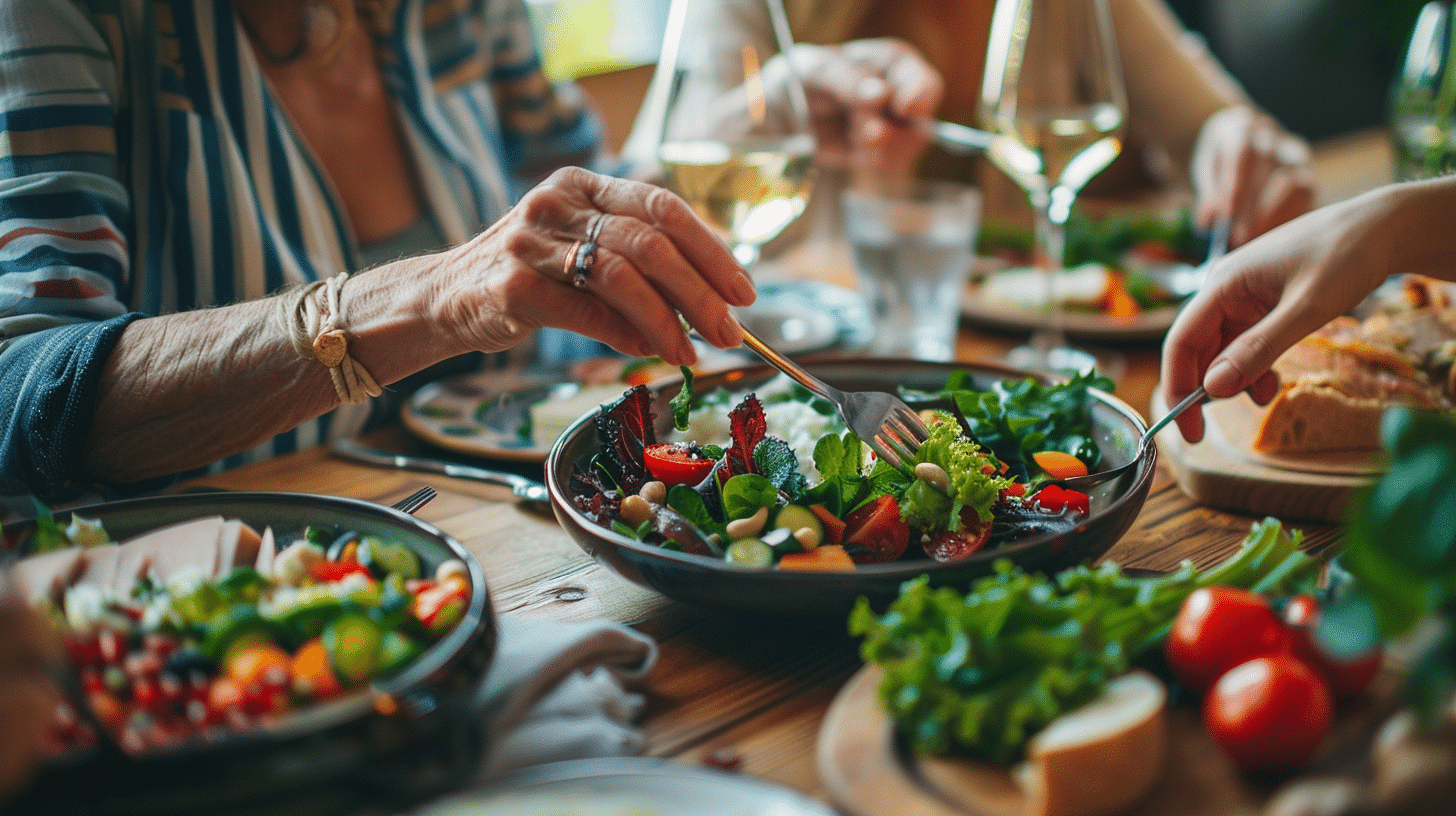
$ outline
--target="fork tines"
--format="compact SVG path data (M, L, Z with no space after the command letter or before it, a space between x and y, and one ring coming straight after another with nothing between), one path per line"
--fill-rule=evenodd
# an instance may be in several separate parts
M427 485L391 506L396 509L407 514L413 513L436 497L437 491L432 487Z
M871 441L871 447L879 457L897 469L906 470L906 462L914 459L919 447L928 437L928 430L918 414L903 403L893 408Z

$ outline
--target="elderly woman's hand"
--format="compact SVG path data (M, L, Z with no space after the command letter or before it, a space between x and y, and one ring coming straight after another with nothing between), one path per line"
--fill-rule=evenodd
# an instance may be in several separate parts
M891 38L854 40L837 46L795 45L793 52L794 63L802 75L809 97L819 148L818 162L831 166L849 166L869 172L908 175L929 139L906 121L935 115L944 91L942 76L910 44Z
M439 301L446 325L452 327L467 348L490 351L511 347L539 326L557 327L597 338L625 354L659 357L673 364L692 364L697 357L682 323L683 318L709 342L725 349L742 343L742 330L729 307L749 305L755 298L754 284L720 239L672 192L644 183L607 177L578 168L564 168L527 193L513 209L478 237L445 255L438 268L444 275Z
M1314 182L1310 164L1310 150L1304 141L1282 129L1271 117L1241 105L1218 110L1204 123L1195 146L1190 172L1197 197L1194 220L1206 229L1221 219L1229 220L1231 245L1238 246L1310 210L1314 202Z

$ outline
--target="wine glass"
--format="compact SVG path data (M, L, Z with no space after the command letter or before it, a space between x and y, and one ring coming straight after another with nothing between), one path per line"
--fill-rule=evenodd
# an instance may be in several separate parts
M813 178L814 140L806 91L787 53L792 41L781 0L672 0L660 61L644 107L658 128L655 150L667 186L682 197L729 245L740 264L751 271L766 244L803 214L808 204ZM756 304L740 311L740 318L767 339L790 346L814 330L812 309L800 304L774 303L762 291Z
M1027 345L1012 350L1008 360L1019 367L1045 371L1084 371L1096 362L1087 352L1067 347L1062 329L1062 309L1056 286L1065 262L1065 225L1081 187L1116 158L1121 149L1120 131L1126 111L1125 92L1106 0L996 0L979 109L983 127L996 135L986 152L989 159L1025 191L1035 212L1037 264L1042 271L1047 316Z
M1456 106L1456 33L1453 29L1453 13L1449 2L1429 2L1422 8L1412 32L1402 68L1393 87L1391 98L1391 131L1395 146L1396 176L1399 181L1442 175L1456 169Z

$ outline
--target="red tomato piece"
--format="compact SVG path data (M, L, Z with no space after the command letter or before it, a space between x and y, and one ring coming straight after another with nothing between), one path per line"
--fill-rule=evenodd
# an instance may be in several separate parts
M677 485L698 485L712 470L716 461L698 455L677 444L667 443L660 443L647 446L644 452L644 465L654 478L670 486Z
M1299 659L1286 653L1253 658L1234 667L1222 675L1214 685L1205 701L1203 712L1205 725L1212 737L1239 766L1252 770L1292 770L1305 764L1320 746L1328 733L1333 713L1332 693L1317 672Z
M962 559L981 549L989 539L992 528L992 522L981 522L977 517L970 523L963 522L961 531L944 531L933 537L931 541L923 544L923 549L930 558L941 562L949 562Z
M1021 497L1025 495L1026 491L1026 484L1019 482L1014 482L1000 490L1000 496L1005 497Z
M1079 491L1069 490L1063 490L1065 501L1065 506L1075 514L1083 516L1090 514L1090 499L1088 495Z
M843 546L856 564L889 562L899 558L909 545L910 529L901 518L898 502L892 495L885 494L851 513L845 520Z
M1066 491L1058 485L1048 484L1041 488L1033 497L1033 502L1041 507L1043 511L1049 514L1060 514L1066 506Z
M373 577L368 568L354 562L319 561L309 568L310 575L317 580L324 582L337 582L353 574L362 574L372 579Z
M1383 659L1383 650L1378 647L1370 652L1353 658L1344 658L1330 654L1314 637L1321 611L1315 598L1306 594L1291 599L1284 609L1284 620L1291 630L1292 652L1322 675L1336 698L1345 699L1357 696L1365 690L1379 672Z
M1194 693L1202 694L1226 671L1252 658L1286 651L1289 643L1288 631L1263 597L1247 590L1228 587L1205 587L1194 591L1185 601L1175 619L1167 641L1167 654L1170 665L1181 682Z

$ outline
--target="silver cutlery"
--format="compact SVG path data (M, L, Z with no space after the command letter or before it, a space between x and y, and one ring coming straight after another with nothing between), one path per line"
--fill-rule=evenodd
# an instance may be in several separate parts
M538 504L550 503L546 487L541 483L513 473L488 469L427 457L397 454L366 447L351 439L341 439L333 442L330 447L331 452L343 458L362 463L382 467L440 474L454 478L466 479L504 487L510 490L513 495L523 501Z
M882 459L898 469L907 470L919 447L928 438L928 431L916 412L896 396L883 392L843 392L821 381L773 349L745 327L745 345L782 372L813 392L834 404L844 423Z
M991 149L998 138L995 134L964 125L931 118L906 119L906 124L932 137L936 143L948 152L962 155Z
M401 512L412 515L418 510L437 496L437 491L432 487L427 485L421 488L414 493L395 503L390 507Z
M1157 433L1178 416L1191 407L1208 399L1207 391L1201 386L1181 401L1151 426L1147 430L1140 438L1135 456L1128 462L1115 468L1086 475L1060 479L1054 479L1050 482L1080 492L1085 492L1094 486L1116 478L1139 463L1153 442Z

